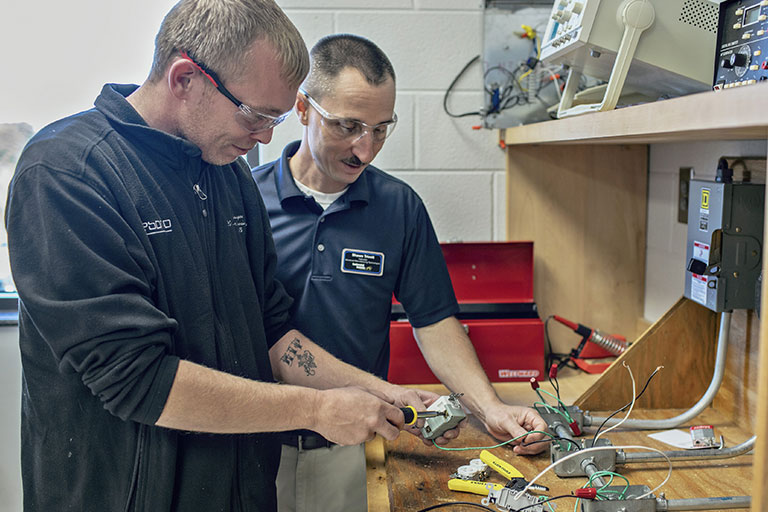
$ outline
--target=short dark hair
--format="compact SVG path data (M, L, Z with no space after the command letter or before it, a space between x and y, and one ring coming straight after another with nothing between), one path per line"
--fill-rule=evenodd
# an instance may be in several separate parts
M389 78L395 81L395 75L394 68L384 52L378 46L368 39L354 34L333 34L323 38L314 45L310 52L310 71L303 85L303 89L318 100L333 90L334 81L344 68L352 68L358 70L371 85L379 86Z

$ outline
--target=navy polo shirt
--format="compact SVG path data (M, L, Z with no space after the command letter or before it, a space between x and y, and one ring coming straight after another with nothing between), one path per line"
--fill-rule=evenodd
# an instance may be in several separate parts
M413 327L428 326L458 312L458 307L442 252L424 204L417 194L405 183L369 165L346 192L324 211L311 197L305 195L297 188L288 166L288 160L299 148L297 141L286 146L280 159L255 169L252 173L266 204L278 256L277 277L295 300L291 316L296 327L339 359L386 379L389 360L389 331L392 294L400 300Z

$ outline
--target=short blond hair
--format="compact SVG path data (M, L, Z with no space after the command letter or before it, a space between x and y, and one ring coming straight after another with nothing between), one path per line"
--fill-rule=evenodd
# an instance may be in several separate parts
M149 80L156 81L162 78L169 65L180 51L185 51L217 72L221 76L236 78L242 73L244 58L251 45L258 40L266 40L276 49L282 64L282 78L292 85L297 86L303 81L309 69L309 59L306 46L298 30L276 3L272 0L180 0L165 17L155 40L155 52Z

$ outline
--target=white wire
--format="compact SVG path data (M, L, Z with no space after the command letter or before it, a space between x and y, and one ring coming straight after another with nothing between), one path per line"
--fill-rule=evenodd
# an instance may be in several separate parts
M562 94L560 88L560 83L558 78L554 71L556 71L560 68L554 68L547 66L542 65L543 70L550 75L555 86L556 91L558 98L562 98Z
M657 486L651 490L635 499L641 499L650 495L667 483L671 476L672 468L672 463L669 457L662 451L651 447L636 445L628 445L624 446L607 446L595 447L579 450L551 464L530 481L522 490L517 493L514 499L519 499L537 480L551 469L565 461L590 452L626 449L649 450L661 454L666 460L668 464L668 473L665 479Z
M629 373L632 385L632 397L629 409L625 417L614 425L598 433L593 442L593 446L597 444L597 440L598 440L600 436L616 428L626 421L629 417L633 409L634 405L636 401L636 383L634 378L630 367L623 360L622 364L627 370Z

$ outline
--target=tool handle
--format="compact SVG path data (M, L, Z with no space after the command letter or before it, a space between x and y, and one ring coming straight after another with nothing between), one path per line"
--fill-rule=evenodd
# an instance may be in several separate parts
M497 457L488 451L484 450L480 453L480 458L483 462L508 479L517 478L523 478L523 475L515 468L510 464Z
M488 486L491 486L493 490L499 490L503 488L501 484L454 478L448 481L448 488L454 491L467 492L482 495L488 495L489 491Z
M416 409L412 406L408 406L404 407L399 408L403 413L405 420L405 425L412 425L416 423L417 419L417 413Z

